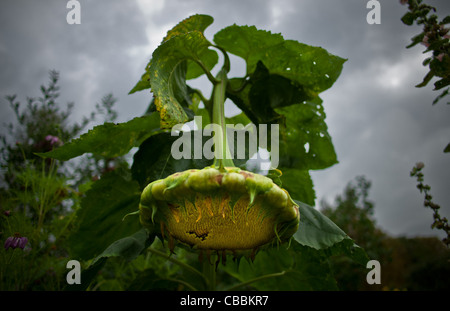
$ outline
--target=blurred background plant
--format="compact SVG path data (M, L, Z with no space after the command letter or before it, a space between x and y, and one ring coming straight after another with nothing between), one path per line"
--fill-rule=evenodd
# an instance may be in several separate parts
M423 53L431 55L423 61L423 66L428 66L429 70L422 82L416 85L416 87L424 87L435 78L434 87L434 91L442 90L441 94L436 97L432 104L434 105L449 94L450 86L450 36L449 29L445 27L450 21L450 16L445 16L441 21L436 14L436 8L425 3L421 0L400 0L400 3L407 5L408 10L401 19L404 24L410 26L415 24L422 27L422 31L411 39L412 43L406 47L411 48L419 44L423 44L426 48ZM450 142L444 149L445 154L450 152Z
M62 111L57 100L60 94L58 85L59 75L57 71L49 71L50 80L48 86L40 86L41 98L27 98L27 105L23 108L15 95L5 97L15 114L15 121L8 124L5 133L0 135L1 150L0 155L1 174L0 179L0 237L4 244L0 251L0 290L53 290L62 289L66 284L64 277L69 250L66 239L76 223L76 216L74 212L79 206L80 199L84 192L88 190L92 181L109 171L127 164L123 158L108 159L97 156L84 156L76 162L63 162L39 157L34 153L50 151L80 134L88 125L102 115L105 121L114 121L117 116L113 106L116 101L112 94L106 95L88 117L84 117L80 123L70 123L74 104L69 102L66 110ZM20 246L26 241L24 247L13 247L12 238L22 238Z
M416 85L416 87L425 87L431 80L437 79L434 83L434 90L444 90L435 99L432 103L434 105L449 94L450 86L450 36L449 29L445 27L450 21L450 16L446 16L440 20L436 14L437 12L436 8L425 3L421 0L400 0L400 4L407 5L408 10L401 19L404 24L410 26L415 24L422 27L422 31L411 39L412 43L406 47L411 48L421 43L426 48L423 53L431 55L423 61L423 66L428 66L429 70L422 82ZM411 169L410 176L417 179L417 187L421 193L425 194L424 203L424 207L432 209L434 221L431 226L434 229L443 230L446 234L442 241L447 247L450 246L450 231L446 217L441 217L438 211L440 207L438 204L432 201L431 190L431 186L424 184L424 175L422 170L425 166L423 162L419 162ZM450 142L443 150L444 153L450 153Z

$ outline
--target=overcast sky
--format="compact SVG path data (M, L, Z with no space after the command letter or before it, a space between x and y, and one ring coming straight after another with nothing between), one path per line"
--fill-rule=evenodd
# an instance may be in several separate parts
M12 121L13 113L3 96L15 94L24 105L27 97L39 96L39 85L48 83L48 72L53 69L60 72L61 103L75 102L74 121L90 113L103 96L111 92L118 100L116 107L119 114L118 122L127 121L145 111L152 96L147 92L126 95L139 79L153 51L159 44L167 31L183 19L193 14L199 13L211 15L216 20L205 32L210 40L217 31L232 24L249 25L281 34L286 38L325 48L331 53L347 59L341 75L332 88L322 93L329 131L338 156L339 164L325 170L312 172L318 202L323 198L332 203L336 195L342 192L346 184L360 174L372 182L370 198L375 204L375 218L382 229L394 236L437 235L439 231L429 229L433 220L432 211L423 207L423 197L415 187L416 181L408 175L415 162L424 161L426 183L430 184L434 201L442 206L441 215L450 218L450 154L444 154L442 150L450 140L449 107L444 101L432 107L431 102L440 93L432 91L432 86L420 89L414 88L428 71L422 66L424 46L406 49L412 36L420 32L420 27L403 25L400 19L407 9L396 0L381 0L381 24L369 25L366 21L366 0L123 0L81 0L81 25L69 25L66 21L67 9L65 0L0 0L0 123ZM425 1L436 7L441 18L450 14L450 1ZM244 63L233 57L231 76L244 76ZM203 80L195 80L192 85L202 88ZM227 106L228 113L236 111Z

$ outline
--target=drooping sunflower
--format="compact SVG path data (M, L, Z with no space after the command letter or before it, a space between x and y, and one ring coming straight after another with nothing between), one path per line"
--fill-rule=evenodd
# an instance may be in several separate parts
M172 250L177 241L194 249L209 252L240 254L254 255L259 248L287 241L298 229L300 217L298 207L291 198L288 192L277 185L269 177L232 167L227 167L220 169L213 167L207 167L201 170L193 169L171 175L164 179L157 180L149 184L142 192L140 204L140 221L145 226L152 227L159 225L161 236L167 239Z

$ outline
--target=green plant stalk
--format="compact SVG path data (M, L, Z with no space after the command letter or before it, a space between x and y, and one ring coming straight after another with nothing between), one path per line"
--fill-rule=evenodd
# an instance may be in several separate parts
M207 286L206 290L211 291L215 291L216 289L216 282L217 284L216 275L216 266L209 261L215 262L214 258L215 256L211 254L211 258L206 259L206 257L203 261L203 274L207 280Z
M214 166L222 170L224 166L230 167L234 167L234 166L228 144L227 138L225 118L224 109L224 105L226 97L225 93L227 85L227 79L226 68L222 68L222 70L218 73L217 78L220 81L214 85L213 91L212 124L220 126L220 130L215 130L214 137L215 155Z
M37 232L39 233L42 226L43 222L46 212L46 206L48 205L47 198L47 192L49 185L50 173L49 171L49 176L46 176L45 167L46 166L42 165L41 175L43 180L43 184L37 185L36 186L37 191L39 191L39 198L38 217ZM53 160L52 162L50 170L50 172L53 168Z
M251 284L255 282L270 278L282 276L287 272L285 271L281 271L283 272L268 274L258 277L252 279L238 284L227 289L227 291L233 291L241 287L243 287Z
M52 208L55 203L54 193L52 193L51 188L52 187L51 183L55 181L56 175L56 171L55 162L52 158L48 173L46 172L44 163L42 166L40 180L39 184L36 184L36 182L33 182L33 191L39 193L39 197L38 218L37 231L39 235L44 222L45 217L48 211Z
M146 249L151 253L166 259L179 266L193 273L198 275L204 280L206 285L209 286L208 283L208 279L204 274L193 267L176 259L172 257L170 257L166 254L162 252L151 247L150 247Z

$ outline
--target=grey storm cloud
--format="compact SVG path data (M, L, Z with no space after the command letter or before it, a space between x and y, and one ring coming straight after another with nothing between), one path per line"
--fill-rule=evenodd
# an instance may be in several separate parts
M417 161L424 161L426 182L432 186L433 197L442 207L441 215L450 216L448 181L450 170L450 155L441 152L450 139L449 108L444 102L432 107L431 103L438 94L431 86L420 89L414 87L427 72L421 64L426 55L422 54L423 46L406 49L411 37L421 31L417 26L408 27L399 20L406 10L398 1L381 0L381 25L369 25L366 21L367 10L365 0L243 0L221 1L189 0L137 0L133 1L113 0L81 0L81 25L68 25L66 21L67 10L65 1L45 1L18 0L0 2L0 123L9 122L13 115L3 96L18 93L18 100L25 102L27 96L39 96L39 85L47 83L48 70L55 69L61 73L61 103L75 102L75 120L89 114L104 95L111 92L119 100L116 107L121 122L142 114L146 109L152 96L148 92L126 95L141 76L153 50L161 41L166 31L188 16L197 13L212 15L215 20L205 33L210 40L215 32L231 24L248 25L282 34L286 38L325 48L331 53L347 59L341 75L333 87L321 94L327 116L327 123L337 152L339 163L328 169L312 172L318 203L322 199L331 202L355 176L364 175L373 183L369 198L375 203L375 214L378 224L389 233L395 235L438 235L437 230L431 230L432 212L423 207L423 198L415 186L415 181L408 173ZM429 5L436 6L441 17L450 14L450 1L428 0ZM232 75L244 75L245 63L233 57L234 65ZM194 86L204 88L204 80L192 80Z

